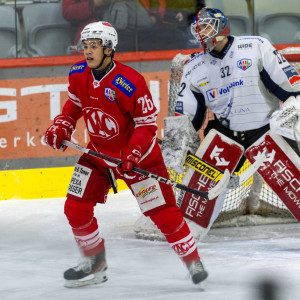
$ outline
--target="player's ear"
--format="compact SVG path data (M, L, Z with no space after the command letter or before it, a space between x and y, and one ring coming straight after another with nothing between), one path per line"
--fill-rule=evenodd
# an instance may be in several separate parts
M113 49L105 48L104 53L105 54L109 56L112 56L114 50Z

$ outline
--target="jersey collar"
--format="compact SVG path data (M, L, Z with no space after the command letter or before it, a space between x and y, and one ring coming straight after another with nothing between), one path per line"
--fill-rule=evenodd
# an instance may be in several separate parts
M227 53L233 43L234 39L234 37L232 36L228 36L228 40L221 52L216 52L218 51L213 50L210 52L208 53L212 56L216 58L223 59Z

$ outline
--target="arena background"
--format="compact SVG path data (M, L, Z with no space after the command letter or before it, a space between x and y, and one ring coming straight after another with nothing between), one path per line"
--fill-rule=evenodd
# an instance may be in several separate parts
M48 56L44 54L33 53L29 45L32 40L27 36L26 23L27 17L24 12L29 11L33 12L35 7L43 8L43 12L54 5L60 9L61 1L55 1L3 1L0 7L0 41L5 38L1 44L7 44L8 40L4 33L8 23L4 23L5 8L12 8L15 12L15 19L11 27L16 26L15 47L6 54L3 45L0 49L0 105L0 200L16 199L31 199L61 197L65 195L74 166L80 154L75 150L69 149L63 153L54 151L45 145L43 137L45 131L53 119L60 111L67 98L68 73L71 66L77 61L82 59L82 55L73 55L69 48L65 55ZM268 0L263 1L249 0L221 0L217 1L205 1L207 6L222 9L232 22L232 34L238 34L261 35L269 38L278 50L290 46L299 47L300 39L300 4L298 0L289 0L285 2ZM141 51L137 48L134 52L122 51L116 54L115 58L139 71L144 76L152 94L155 104L159 110L158 121L159 128L158 137L163 138L163 119L167 116L168 94L168 84L170 77L171 60L178 52L186 54L200 50L196 47L187 49L179 48L169 49L166 44L157 42L156 46L161 51ZM73 141L83 145L87 144L88 138L81 119L73 136ZM119 190L126 188L124 182L119 182ZM278 21L267 26L263 27L270 19L272 23L277 17ZM37 22L43 22L36 16ZM149 37L143 36L144 40ZM179 38L174 35L174 39ZM49 49L51 44L49 40ZM155 44L156 40L151 43Z

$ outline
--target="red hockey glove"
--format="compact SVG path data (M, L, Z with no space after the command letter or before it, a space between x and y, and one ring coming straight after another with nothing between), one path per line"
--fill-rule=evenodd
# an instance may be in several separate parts
M126 146L121 150L121 156L122 164L116 168L118 172L121 176L125 176L127 178L134 178L136 174L131 173L132 170L134 166L137 166L141 158L141 148L140 146L130 145L130 144Z
M63 145L61 145L61 141L64 140L70 140L71 138L72 132L74 131L76 122L71 118L65 115L59 115L54 119L54 123L47 130L45 134L45 140L48 145L54 149L57 150L65 151L67 147Z

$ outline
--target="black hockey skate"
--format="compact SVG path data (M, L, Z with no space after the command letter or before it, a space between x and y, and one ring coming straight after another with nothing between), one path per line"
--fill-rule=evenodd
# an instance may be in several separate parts
M107 267L105 256L105 250L93 256L87 257L83 257L78 265L78 266L71 268L64 272L65 283L65 287L72 288L80 287L82 286L101 283L107 281L107 277L106 273Z
M200 260L198 261L194 261L191 263L186 265L189 271L189 273L194 284L198 284L205 280L208 276L208 274L206 270L204 268Z

